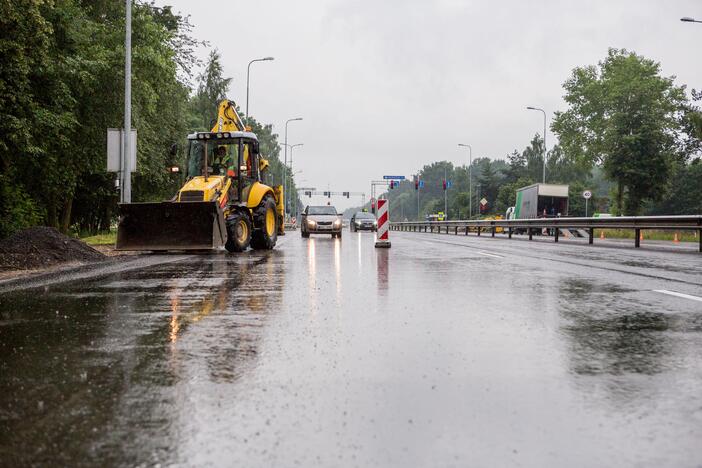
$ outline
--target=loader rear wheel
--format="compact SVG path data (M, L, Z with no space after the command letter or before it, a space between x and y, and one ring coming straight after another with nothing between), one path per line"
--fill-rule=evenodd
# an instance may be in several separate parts
M277 220L276 205L274 200L270 195L265 197L261 203L254 211L254 223L255 229L252 235L251 242L252 248L260 250L266 249L267 250L273 249L277 241L278 229Z
M226 250L230 252L241 252L247 249L252 239L252 227L248 214L238 211L230 215L226 220L227 232L227 240L225 244Z

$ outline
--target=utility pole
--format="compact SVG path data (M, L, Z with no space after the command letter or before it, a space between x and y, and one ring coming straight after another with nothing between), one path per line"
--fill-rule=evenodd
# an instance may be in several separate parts
M125 5L126 9L125 14L125 24L126 28L125 39L125 85L124 108L124 132L122 158L122 163L121 167L123 180L121 190L121 198L123 203L131 203L131 140L131 40L131 0L126 0Z
M420 186L419 175L417 175L417 221L420 221L420 191L421 187Z
M287 212L287 157L287 150L288 146L287 139L287 131L289 122L295 121L299 121L303 120L301 116L296 118L288 119L285 124L285 130L284 153L283 178L283 189L284 219L286 218Z
M447 172L446 168L445 166L444 173L444 182L445 186L444 191L444 216L445 220L448 216L447 207L447 193L448 189Z
M478 183L478 191L476 199L477 197L482 198L481 195L481 185L482 184ZM483 206L481 205L480 205L478 206ZM480 207L479 210L480 212ZM481 213L482 215L482 212Z
M472 218L472 161L472 149L471 145L467 144L460 144L459 142L458 147L467 147L469 150L469 207L469 219Z
M287 185L291 188L293 183L295 172L294 174L293 167L293 151L295 147L299 147L304 146L303 142L298 144L288 145L290 149L290 177ZM291 208L291 217L297 217L297 195L294 202L290 196L291 203L295 203Z

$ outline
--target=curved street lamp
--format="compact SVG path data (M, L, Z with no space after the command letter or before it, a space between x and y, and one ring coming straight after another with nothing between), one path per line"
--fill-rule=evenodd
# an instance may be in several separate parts
M289 146L287 142L288 124L294 121L302 121L303 119L301 116L296 118L292 118L287 120L285 124L284 159L283 174L284 198L284 202L287 200L287 150ZM284 216L287 214L287 205L288 204L284 203Z
M702 21L694 19L695 18L689 17L680 18L680 21L685 22L698 23L702 23Z
M542 183L546 184L545 183L546 179L546 160L547 156L546 147L546 141L547 119L546 113L543 109L535 107L529 106L525 109L530 110L539 111L543 113L544 119L544 126L543 141L544 145L543 152L543 176Z
M256 59L250 61L247 67L246 91L246 109L245 118L247 125L248 123L249 100L249 82L250 68L251 64L255 62L266 61L270 61L274 60L274 57L266 57L262 58Z

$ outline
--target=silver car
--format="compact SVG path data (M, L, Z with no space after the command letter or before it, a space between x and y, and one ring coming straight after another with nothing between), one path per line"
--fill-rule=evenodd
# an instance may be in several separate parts
M355 213L352 217L350 221L350 228L351 232L363 230L377 231L377 222L376 218L373 214L361 211Z
M341 215L337 213L335 207L327 205L325 206L307 206L301 216L301 237L306 238L313 234L329 234L333 237L341 238L343 225Z

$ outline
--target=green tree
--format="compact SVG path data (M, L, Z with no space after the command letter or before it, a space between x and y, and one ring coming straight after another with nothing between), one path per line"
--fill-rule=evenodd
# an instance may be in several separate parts
M68 231L70 225L85 229L107 228L114 215L117 197L111 175L106 173L104 144L106 127L122 127L124 50L123 37L125 12L123 2L67 0L46 1L22 0L13 2L0 2L0 91L0 164L3 174L1 191L9 196L0 205L0 231L5 234L16 228L40 222ZM133 10L133 89L133 124L139 131L137 172L134 177L133 196L135 200L159 198L173 190L174 182L164 169L172 159L168 152L171 143L185 136L188 95L186 68L193 63L193 41L188 39L187 21L167 9L136 1ZM19 198L27 203L9 202Z
M219 53L216 49L211 51L203 73L199 77L199 82L197 90L192 102L195 115L198 117L198 130L209 130L213 127L214 119L217 117L218 105L222 100L226 98L232 79L223 77L223 69L221 63L221 58Z
M664 198L650 207L650 214L659 215L685 215L702 214L702 159L693 159L690 163L679 162L675 165L672 178L674 182L671 185Z
M506 212L507 208L514 206L516 201L516 190L534 183L533 179L524 177L515 181L504 184L499 187L495 203L495 212L502 215Z
M564 85L566 93L564 97L569 107L565 112L557 112L552 127L557 134L566 155L583 164L602 164L607 176L616 183L616 213L638 214L644 201L659 199L669 178L674 161L681 156L681 112L686 102L684 87L675 86L672 77L660 77L660 64L625 50L610 49L607 57L596 66L578 67Z

